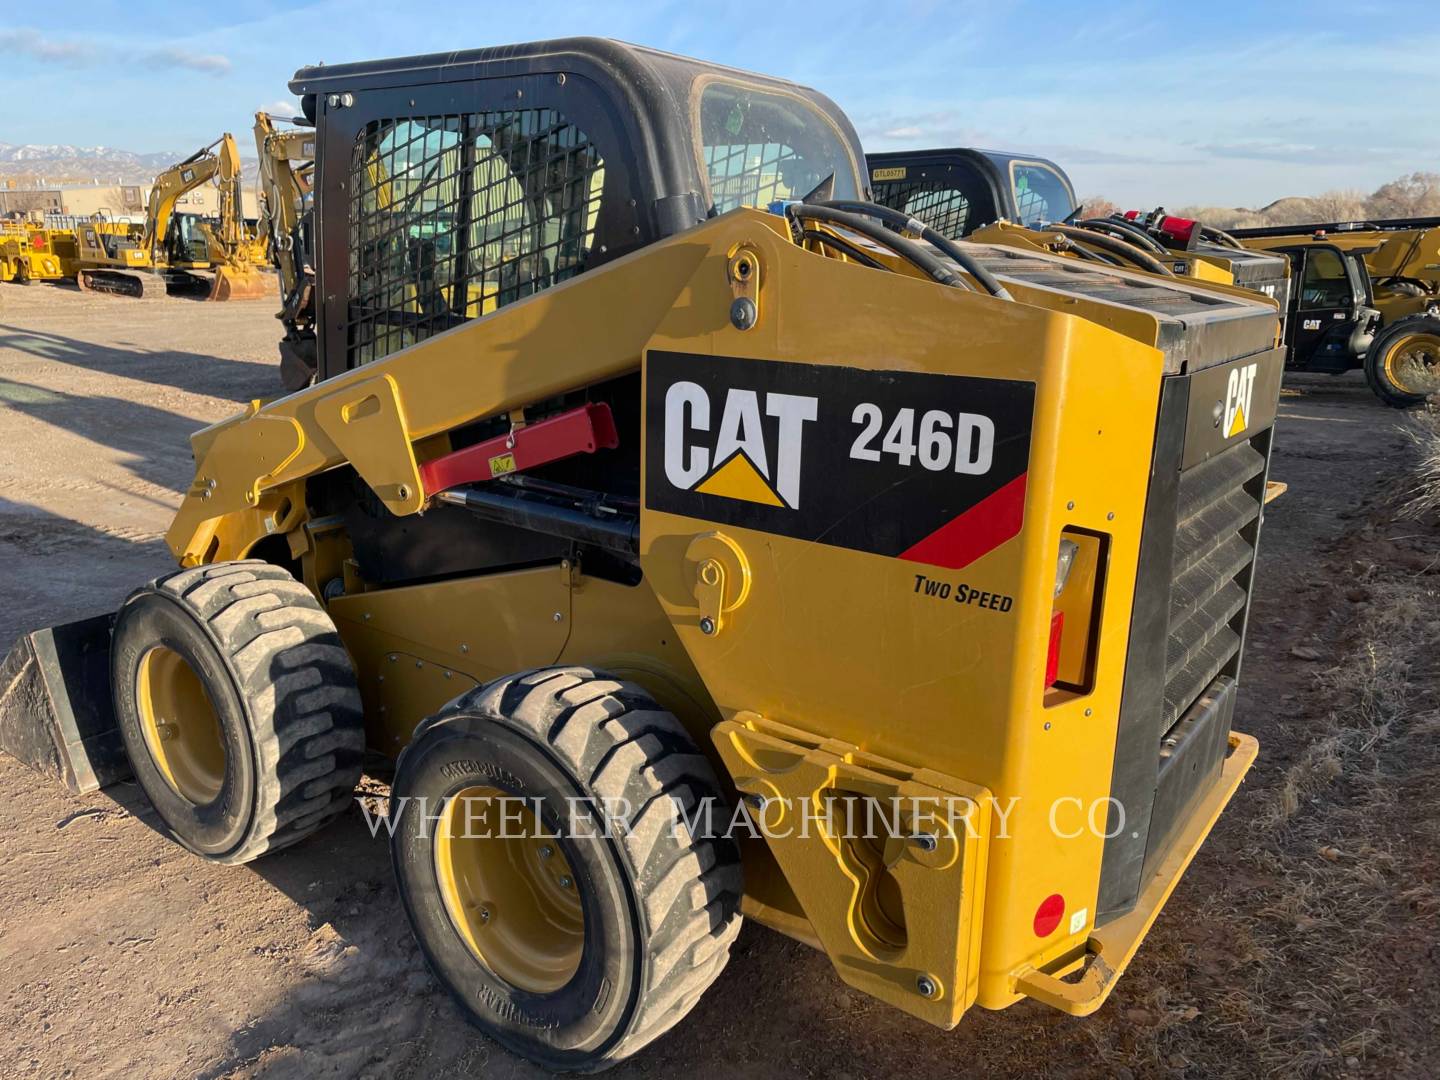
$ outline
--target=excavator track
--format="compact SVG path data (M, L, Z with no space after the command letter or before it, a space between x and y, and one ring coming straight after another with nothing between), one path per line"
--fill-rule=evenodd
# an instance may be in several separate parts
M156 274L116 270L91 269L78 271L76 278L77 286L83 291L131 297L139 300L166 296L165 282Z

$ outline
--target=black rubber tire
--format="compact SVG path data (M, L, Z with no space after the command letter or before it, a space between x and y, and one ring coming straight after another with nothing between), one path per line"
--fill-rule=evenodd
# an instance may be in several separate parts
M349 808L360 775L364 746L362 706L349 658L328 615L305 587L284 570L259 560L217 563L174 573L141 587L127 599L117 615L112 638L112 687L117 719L135 777L175 839L196 854L216 863L240 864L302 840ZM137 709L137 677L142 656L159 644L178 652L198 676L218 717L226 755L224 783L215 801L198 806L167 784L146 745Z
M594 1072L630 1056L683 1018L722 971L740 924L741 873L737 848L723 833L727 819L714 772L672 715L661 710L642 688L581 667L544 669L508 676L467 693L421 724L398 764L390 805L398 818L391 836L398 889L427 962L474 1023L504 1046L554 1071ZM472 954L448 917L437 879L432 828L447 798L475 784L542 801L541 821L554 832L581 891L585 930L579 967L569 983L551 995L526 992L500 979ZM584 810L585 800L624 799L635 809L629 830L592 831L599 819ZM693 835L682 823L671 827L679 810L692 822L699 807L710 807L714 816ZM562 827L573 810L579 828L570 833Z
M1411 393L1396 385L1386 374L1383 358L1398 339L1417 331L1440 337L1440 319L1431 316L1419 315L1398 320L1383 328L1374 338L1364 358L1364 372L1368 385L1383 403L1394 408L1412 408L1425 403L1429 396Z

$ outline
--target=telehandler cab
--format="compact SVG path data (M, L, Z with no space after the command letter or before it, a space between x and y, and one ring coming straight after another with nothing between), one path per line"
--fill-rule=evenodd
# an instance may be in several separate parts
M824 950L850 985L946 1029L975 1004L998 1010L1028 996L1077 1015L1102 1004L1256 756L1256 742L1232 728L1282 362L1274 304L1248 294L1004 247L902 238L870 196L861 146L847 117L824 95L789 82L610 41L570 40L299 70L291 84L314 125L317 382L196 433L195 478L166 537L180 569L136 590L116 615L27 635L0 669L0 736L33 763L93 788L129 765L177 840L208 861L242 863L305 838L350 806L365 747L396 760L389 819L397 885L424 956L467 1013L502 1044L554 1069L599 1069L629 1055L682 1019L721 971L743 915Z

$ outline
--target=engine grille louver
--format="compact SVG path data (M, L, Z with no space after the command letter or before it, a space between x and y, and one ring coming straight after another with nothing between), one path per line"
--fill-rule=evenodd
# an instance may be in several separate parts
M1167 731L1231 661L1240 649L1239 621L1246 604L1247 590L1242 577L1247 574L1255 554L1253 524L1260 514L1261 494L1245 486L1265 471L1265 457L1247 441L1238 444L1180 474L1169 619L1162 731Z

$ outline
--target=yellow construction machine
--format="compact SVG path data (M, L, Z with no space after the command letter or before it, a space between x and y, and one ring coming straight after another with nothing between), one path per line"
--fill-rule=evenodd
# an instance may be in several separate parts
M570 40L300 70L291 84L314 128L315 383L195 433L195 474L166 538L179 568L137 589L116 613L26 635L0 666L0 736L11 751L85 789L131 770L174 838L204 860L234 865L300 841L350 808L365 749L396 762L385 826L401 898L424 957L470 1017L503 1045L554 1069L595 1070L630 1055L684 1018L723 968L743 915L824 951L849 985L944 1029L975 1005L998 1010L1030 997L1077 1016L1102 1005L1258 753L1255 740L1232 729L1283 358L1275 303L1246 291L1023 250L894 232L897 211L873 203L859 139L835 103L802 85L610 41Z
M289 392L303 388L313 382L317 365L314 302L314 260L311 207L315 157L315 136L312 123L303 117L292 118L291 127L277 128L275 118L264 112L256 112L254 134L259 161L257 241L263 246L278 273L282 306L277 316L286 329L280 344L282 386Z
M1400 408L1418 406L1440 392L1440 217L1359 222L1342 222L1235 230L1234 237L1249 249L1288 256L1301 283L1294 348L1310 369L1336 374L1361 366L1371 388L1383 403Z
M116 228L105 222L84 221L52 235L52 244L61 256L64 271L83 290L135 297L163 295L166 289L191 292L202 288L210 300L257 298L269 294L268 280L251 260L250 238L245 233L241 207L242 165L233 136L227 134L156 176L151 189L143 228ZM199 233L196 216L176 213L177 202L182 196L212 181L219 188L219 216L208 237Z
M59 279L63 276L60 259L50 248L44 235L32 230L22 223L0 223L0 282L27 284Z
M1289 296L1289 269L1285 258L1247 249L1226 233L1198 222L1166 215L1163 210L1087 217L1066 172L1053 161L1034 155L970 148L947 148L889 152L869 155L868 164L876 200L926 222L946 236L1055 252L1099 263L1223 284L1236 284L1276 299L1284 316Z

